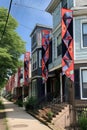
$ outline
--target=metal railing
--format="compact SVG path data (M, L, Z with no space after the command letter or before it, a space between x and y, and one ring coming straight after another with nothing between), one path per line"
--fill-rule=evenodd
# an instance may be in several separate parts
M55 95L54 93L49 93L48 95L39 99L37 103L37 106L41 108L41 107L48 106L52 108L53 105L57 104L61 104L61 103L65 102L65 96L66 98L65 94L63 97L62 95L62 102L61 101L61 97L59 96L55 98L54 94Z

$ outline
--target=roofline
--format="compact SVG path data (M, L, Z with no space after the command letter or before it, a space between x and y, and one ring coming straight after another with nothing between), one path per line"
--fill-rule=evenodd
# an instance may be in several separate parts
M36 24L30 35L30 37L31 37L37 27L47 28L48 29L52 29L52 27L50 26L40 24Z
M51 15L53 11L57 6L60 1L61 0L51 0L51 1L48 6L45 10L45 11L50 13Z

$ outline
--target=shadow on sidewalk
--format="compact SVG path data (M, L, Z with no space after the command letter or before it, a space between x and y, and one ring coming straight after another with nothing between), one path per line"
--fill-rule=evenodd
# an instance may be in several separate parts
M7 101L6 102L4 101L5 108L6 116L10 118L17 119L17 118L20 119L26 119L35 120L35 118L33 117L24 110L23 110L22 106L21 108L19 107L15 104L11 102Z

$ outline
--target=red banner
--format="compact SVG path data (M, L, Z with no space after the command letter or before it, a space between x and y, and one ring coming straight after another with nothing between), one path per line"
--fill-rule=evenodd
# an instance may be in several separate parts
M62 68L63 76L65 73L65 75L73 81L74 81L74 52L73 37L73 14L72 10L64 9L62 9Z
M30 52L26 52L24 56L24 85L27 86L28 86L29 80L29 66L30 56Z
M51 31L47 30L42 30L42 76L43 82L46 82L48 77L48 67L49 53L49 46L50 36L49 36Z

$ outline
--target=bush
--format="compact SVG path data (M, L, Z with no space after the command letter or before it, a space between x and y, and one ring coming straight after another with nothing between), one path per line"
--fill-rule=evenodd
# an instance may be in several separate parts
M4 106L3 105L2 100L0 100L0 109L3 109Z
M37 106L37 99L34 97L30 97L32 98L28 98L26 102L24 102L24 105L26 110L31 109L31 110L36 108Z
M9 93L4 97L8 100L11 101L13 97L14 96L10 93Z
M87 130L87 117L85 117L81 116L81 118L80 116L78 122L81 129L82 130Z
M19 99L16 101L16 103L19 107L23 107L23 101Z
M0 105L2 105L2 100L0 100Z

